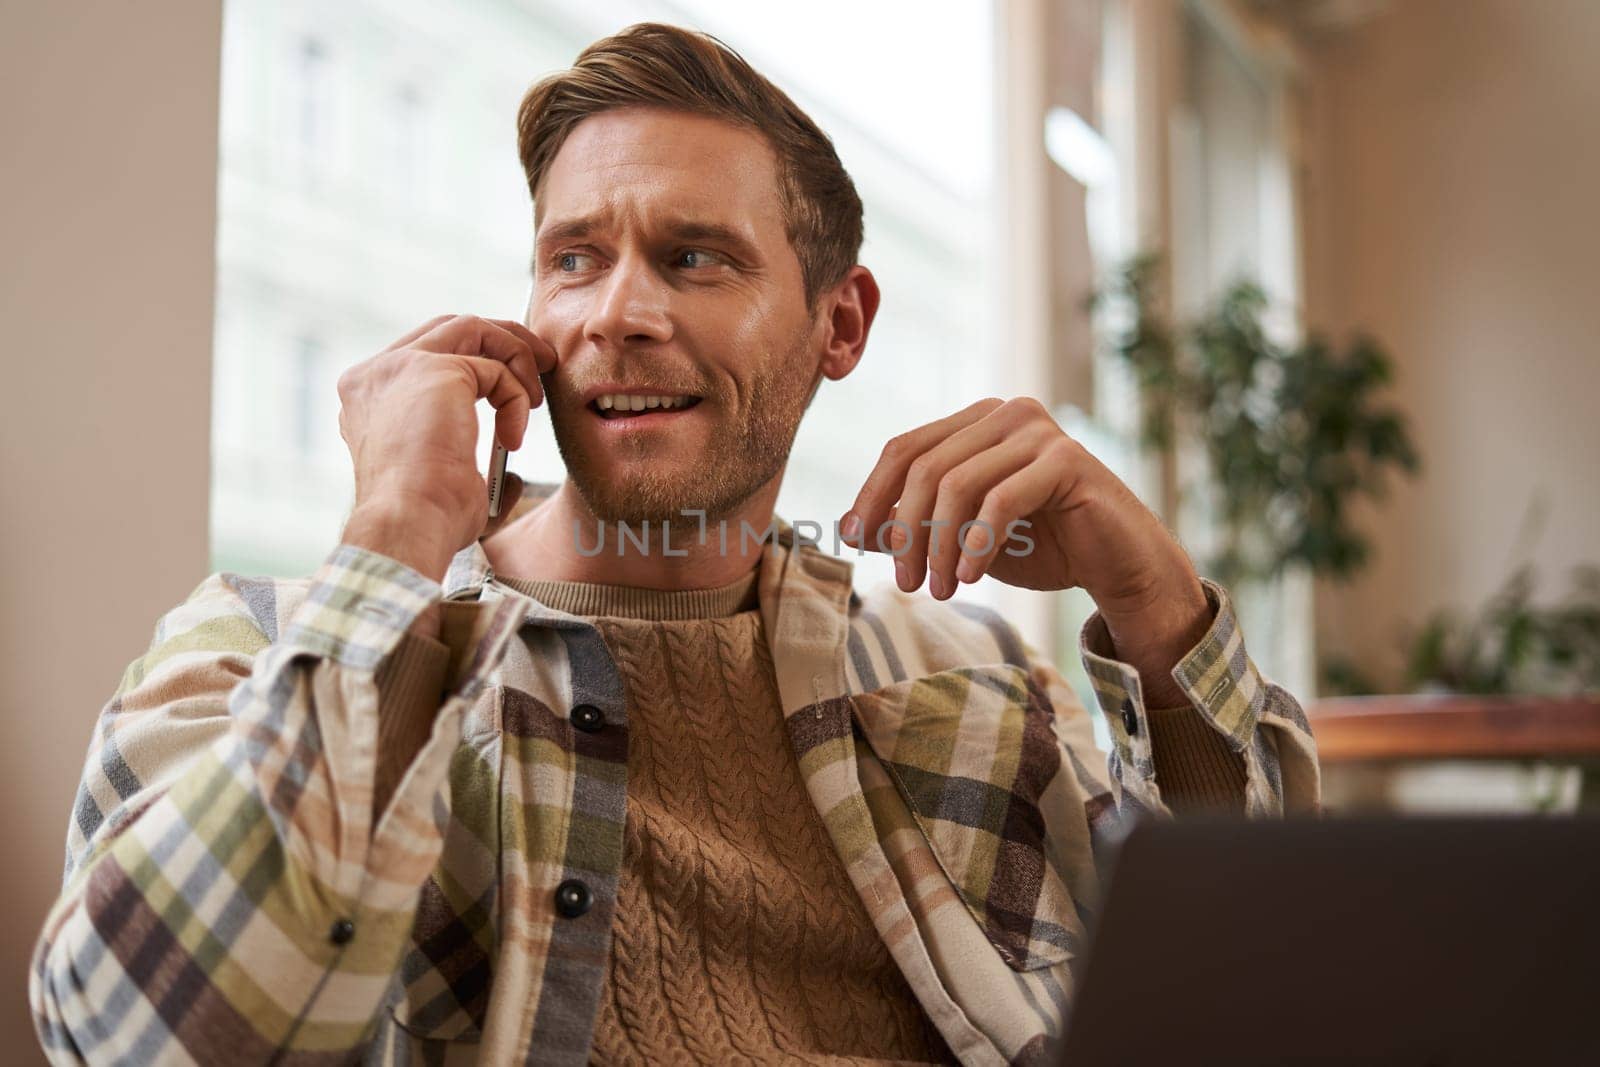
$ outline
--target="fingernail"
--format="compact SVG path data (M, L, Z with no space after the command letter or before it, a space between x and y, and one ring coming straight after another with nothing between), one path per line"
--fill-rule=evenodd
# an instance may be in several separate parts
M976 559L969 556L963 556L959 561L956 571L956 579L961 582L970 582L975 578L977 567Z
M859 536L862 524L861 519L853 511L846 514L841 525L841 536L848 541L855 542Z
M929 579L930 591L935 599L943 599L946 595L943 579L939 573L935 572L930 572Z
M895 568L897 584L903 591L910 591L905 588L909 585L909 574L907 566L903 560L896 559L895 564Z

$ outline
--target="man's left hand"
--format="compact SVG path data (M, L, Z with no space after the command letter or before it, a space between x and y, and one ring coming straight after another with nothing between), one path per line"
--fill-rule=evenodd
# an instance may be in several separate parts
M1186 553L1154 513L1102 463L1060 428L1040 401L1023 396L1007 401L990 398L891 439L840 525L843 538L856 547L895 555L898 587L911 593L927 578L933 597L947 600L960 582L973 583L986 573L1007 584L1039 591L1084 587L1099 608L1119 657L1138 666L1148 685L1174 689L1166 676L1173 664L1207 632L1212 613L1197 574Z

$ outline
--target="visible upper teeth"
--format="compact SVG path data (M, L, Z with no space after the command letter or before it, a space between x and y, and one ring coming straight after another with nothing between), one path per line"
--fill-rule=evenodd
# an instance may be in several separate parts
M688 405L693 398L686 396L651 396L616 394L600 395L595 402L602 411L612 409L638 411L657 408L680 408Z

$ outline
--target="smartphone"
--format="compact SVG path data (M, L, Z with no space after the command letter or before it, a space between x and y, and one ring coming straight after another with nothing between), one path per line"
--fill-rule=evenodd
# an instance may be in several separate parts
M491 518L499 516L508 452L497 440L493 447L489 473L489 505L488 514Z
M508 451L496 440L493 446L489 472L489 507L488 514L490 518L498 517L503 490ZM533 294L533 283L531 279L523 302L520 320L525 322Z

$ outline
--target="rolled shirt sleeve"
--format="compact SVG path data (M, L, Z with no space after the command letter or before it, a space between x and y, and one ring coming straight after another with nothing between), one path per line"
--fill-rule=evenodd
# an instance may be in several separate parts
M1199 807L1228 807L1259 818L1317 809L1321 785L1314 740L1302 707L1290 693L1263 676L1250 657L1228 593L1220 584L1201 578L1214 617L1204 637L1174 665L1171 676L1188 699L1188 707L1152 709L1145 705L1138 669L1115 658L1110 636L1098 611L1092 615L1080 631L1079 651L1113 740L1107 763L1122 793L1141 806L1163 814Z
M149 650L129 667L97 722L69 827L65 883L36 943L29 995L43 1050L57 1063L191 1058L199 1062L263 1062L285 1052L336 1054L364 1041L408 941L420 888L438 860L449 810L448 771L465 710L486 682L523 615L519 599L447 604L455 636L446 657L407 631L420 613L441 599L440 585L394 559L354 546L341 544L306 583L213 574L158 622ZM381 813L372 804L380 745L380 703L394 697L435 706L428 735ZM282 618L300 586L304 597Z

